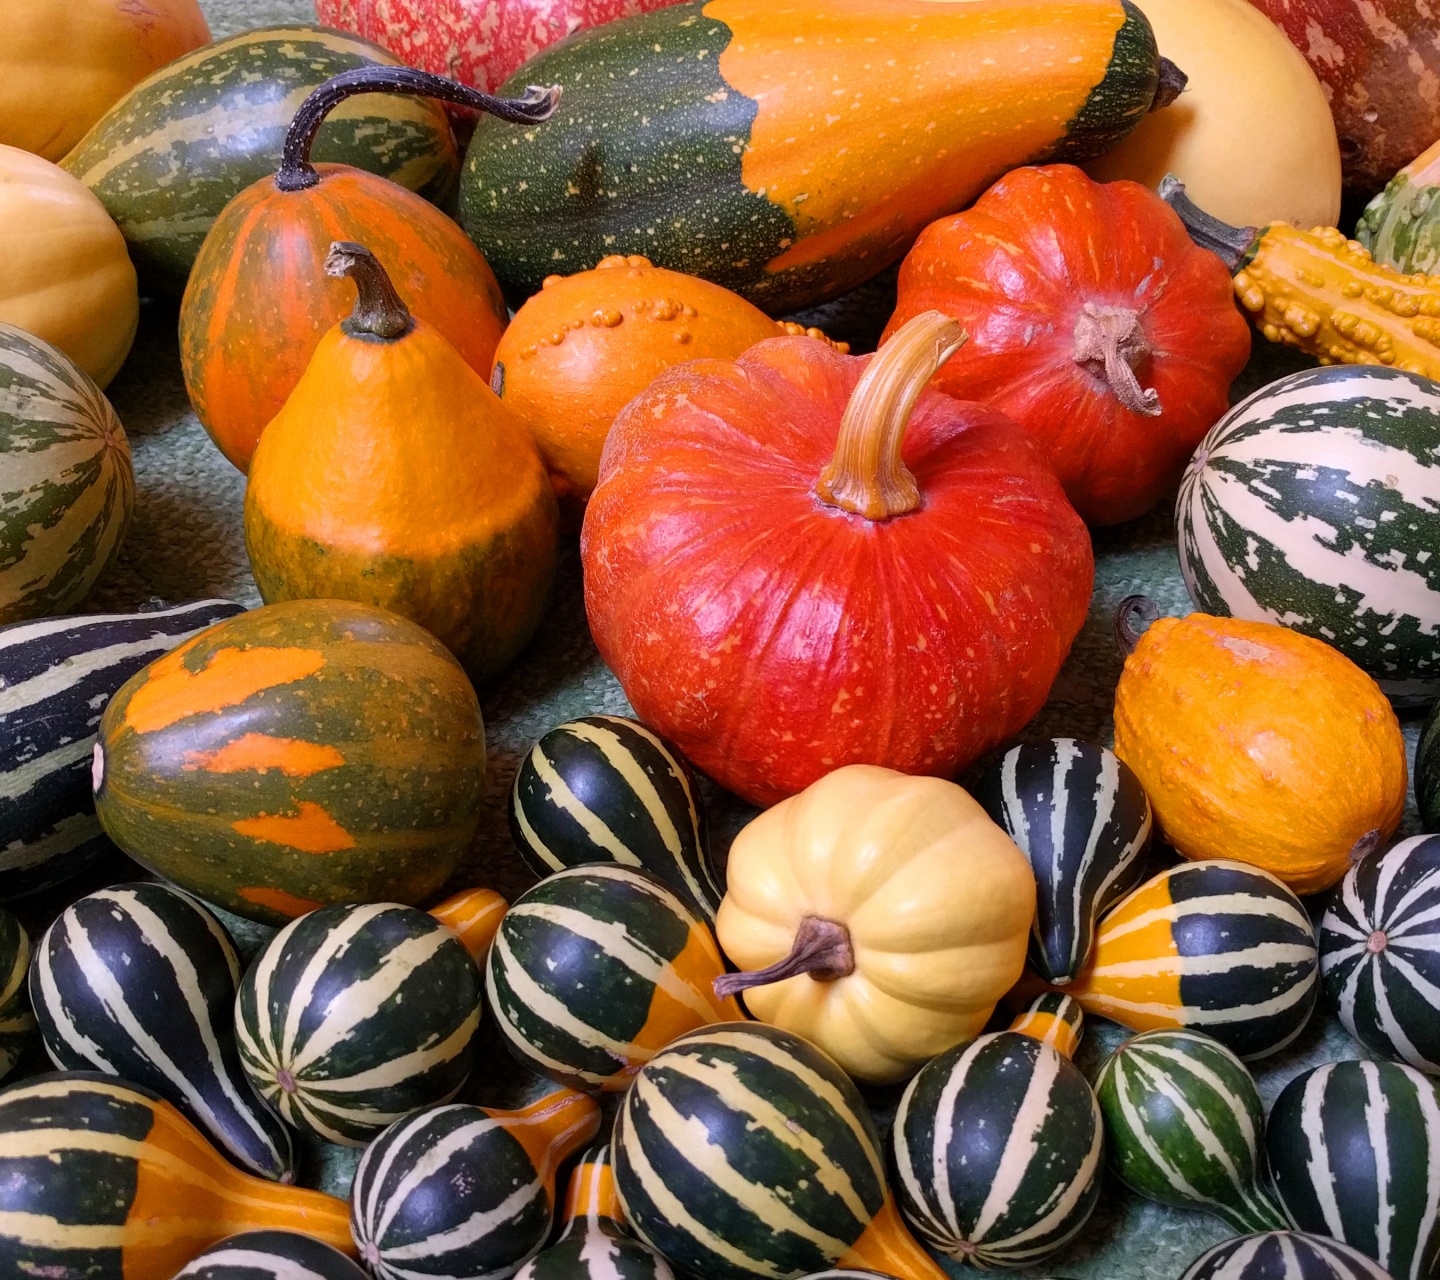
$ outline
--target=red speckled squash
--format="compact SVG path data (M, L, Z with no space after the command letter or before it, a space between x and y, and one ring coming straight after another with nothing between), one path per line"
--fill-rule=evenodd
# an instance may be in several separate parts
M593 635L639 716L721 784L755 803L773 804L841 765L869 762L912 773L950 775L1016 732L1040 708L1087 610L1094 571L1088 536L1037 446L1004 415L924 389L935 368L963 338L953 320L932 312L915 319L873 360L849 357L808 336L767 339L734 361L699 361L669 371L630 404L613 425L582 533L586 604Z
M1096 183L1072 165L1017 169L992 187L969 211L931 223L901 266L897 307L886 336L916 314L934 308L958 320L970 340L937 374L934 385L959 399L985 402L1014 418L1046 448L1070 500L1090 524L1112 524L1140 516L1173 490L1197 443L1227 409L1229 384L1245 365L1250 349L1249 327L1233 302L1230 275L1218 257L1192 243L1181 221L1158 196L1135 182Z

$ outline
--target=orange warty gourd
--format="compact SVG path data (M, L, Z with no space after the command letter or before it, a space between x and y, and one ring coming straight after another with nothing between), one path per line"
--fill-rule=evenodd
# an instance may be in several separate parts
M546 278L542 289L519 308L496 351L491 387L532 433L540 447L558 495L586 501L596 485L602 448L616 414L668 367L699 358L733 359L764 338L808 332L801 324L777 322L734 292L698 277L654 266L645 257L612 255L587 272ZM823 338L819 330L811 329L808 336Z
M1199 614L1158 620L1139 638L1125 663L1115 699L1115 753L1137 773L1166 839L1188 860L1235 859L1263 868L1303 895L1338 883L1353 861L1375 851L1400 823L1407 787L1406 750L1396 716L1376 683L1335 648L1280 626ZM1123 603L1116 629L1124 645L1134 640L1129 616L1137 607L1153 618L1153 603L1136 597Z
M246 542L254 575L265 603L302 598L349 599L380 606L418 622L448 646L476 680L504 668L530 637L540 620L557 559L557 504L532 439L440 332L410 315L377 259L363 246L339 241L326 259L326 272L352 278L359 292L353 315L326 334L283 409L266 429L252 463L245 503Z
M417 317L435 327L482 377L487 378L508 313L494 275L483 256L455 222L423 198L382 177L346 165L310 163L309 150L326 115L350 95L378 91L439 96L489 110L506 120L543 121L554 108L556 98L497 99L403 67L361 67L334 77L307 98L293 119L277 175L249 186L226 206L204 241L190 275L179 314L182 371L196 415L227 459L246 471L261 433L295 387L321 337L348 313L350 293L343 281L327 279L321 268L327 247L336 240L363 242L387 264Z

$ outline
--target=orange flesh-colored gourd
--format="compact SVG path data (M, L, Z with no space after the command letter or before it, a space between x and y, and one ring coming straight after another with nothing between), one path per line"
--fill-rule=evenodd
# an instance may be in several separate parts
M478 887L458 892L430 910L429 914L454 931L477 964L483 964L508 906L506 899L489 888Z

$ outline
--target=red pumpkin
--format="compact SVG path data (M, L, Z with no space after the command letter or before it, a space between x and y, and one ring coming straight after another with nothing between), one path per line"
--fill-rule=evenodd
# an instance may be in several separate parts
M913 773L951 775L1015 733L1041 706L1087 611L1094 569L1089 539L1038 447L1004 415L924 388L961 336L949 319L933 313L914 320L874 359L849 357L810 337L764 340L735 361L696 361L666 372L622 411L611 429L582 533L586 607L596 643L640 717L721 784L756 804L775 803L843 764L870 763Z
M1096 183L1072 165L1019 168L994 185L969 211L934 222L922 234L901 267L897 308L881 343L914 315L933 309L954 317L970 335L968 343L937 375L934 385L960 399L984 402L1012 417L1044 446L1072 503L1089 524L1114 524L1141 515L1173 490L1197 443L1228 408L1229 384L1245 365L1250 349L1249 327L1234 304L1231 275L1217 256L1193 244L1178 217L1155 194L1135 182Z

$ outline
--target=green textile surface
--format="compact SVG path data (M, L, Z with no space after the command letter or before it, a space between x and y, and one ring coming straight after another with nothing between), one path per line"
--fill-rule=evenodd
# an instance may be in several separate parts
M189 408L180 374L173 307L146 303L134 352L108 391L133 446L138 495L134 522L117 565L83 607L86 612L128 609L156 596L174 602L220 595L252 606L260 602L246 562L241 525L244 481L211 444ZM472 860L457 884L489 884L512 898L532 881L509 842L505 800L518 762L533 741L558 722L584 714L629 712L624 695L594 649L585 624L577 549L571 538L545 623L527 652L482 699L491 761L487 808ZM1043 711L1022 735L1028 739L1062 734L1107 743L1111 738L1111 701L1121 662L1111 635L1112 614L1120 599L1137 592L1152 596L1167 615L1191 610L1178 567L1168 503L1150 517L1124 527L1095 533L1097 573L1090 615ZM1217 1219L1143 1202L1108 1176L1101 1205L1075 1244L1037 1269L1041 1274L1091 1280L1175 1280L1199 1253L1231 1233ZM1294 1045L1256 1071L1267 1105L1298 1072L1321 1061L1369 1056L1323 1011ZM491 1032L485 1033L480 1065L461 1100L508 1107L535 1093L541 1084L516 1066ZM885 318L891 284L882 282L804 318L868 350ZM217 37L254 27L315 19L310 0L201 0ZM16 907L35 937L67 903L95 887L144 874L117 858L85 880ZM302 1181L344 1196L359 1153L316 1143L308 1146ZM754 811L706 783L705 792L717 856ZM1235 389L1236 398L1306 362L1257 340L1256 355ZM1095 1018L1077 1059L1089 1075L1125 1032ZM269 934L264 928L226 916L247 959ZM887 1121L899 1090L873 1092L877 1120ZM37 1049L12 1079L47 1068ZM1413 758L1418 718L1405 718L1406 738ZM1418 829L1412 803L1400 835ZM967 1269L946 1264L959 1277Z

